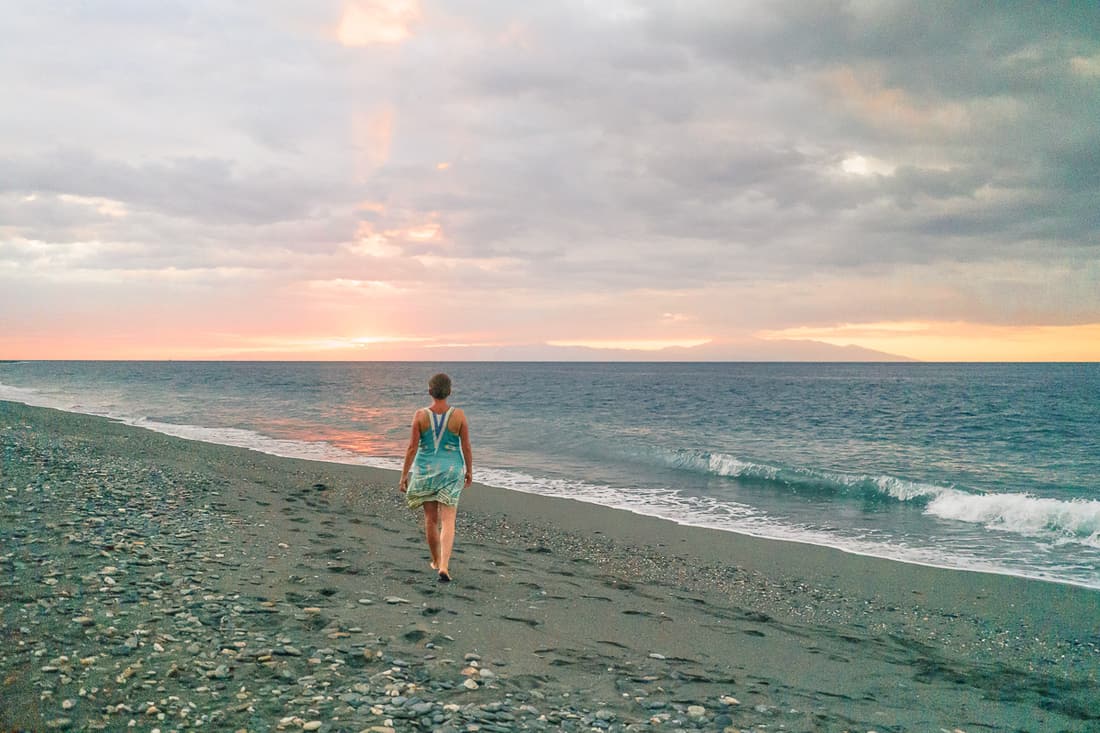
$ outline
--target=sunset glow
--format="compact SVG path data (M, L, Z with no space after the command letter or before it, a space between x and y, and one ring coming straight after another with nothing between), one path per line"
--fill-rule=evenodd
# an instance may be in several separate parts
M412 36L411 26L421 18L418 0L345 0L342 14L339 22L337 34L339 40L343 45L353 47L369 46L376 44L398 44Z
M842 346L855 345L926 361L1100 361L1100 323L1071 326L1002 326L968 323L900 322L893 323L842 324L834 327L798 327L762 333L762 337L769 339L808 339Z

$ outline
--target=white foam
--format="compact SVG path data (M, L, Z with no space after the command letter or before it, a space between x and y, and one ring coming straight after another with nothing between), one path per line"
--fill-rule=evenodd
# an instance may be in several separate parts
M1017 493L976 495L957 491L949 491L940 494L927 505L925 513L945 519L981 524L991 530L1009 531L1031 536L1044 537L1053 536L1063 542L1077 542L1094 547L1098 546L1097 537L1100 532L1100 501L1079 499L1066 501L1052 498L1043 498Z
M27 388L22 388L6 384L0 383L0 400L12 401L34 406L49 407L56 407L56 404L46 404L47 398L36 390Z
M281 457L375 467L390 470L400 470L402 463L400 459L383 456L365 456L322 441L307 441L273 438L251 430L235 428L213 428L183 424L166 423L143 418L133 419L122 419L125 423L173 436L196 441L245 448Z

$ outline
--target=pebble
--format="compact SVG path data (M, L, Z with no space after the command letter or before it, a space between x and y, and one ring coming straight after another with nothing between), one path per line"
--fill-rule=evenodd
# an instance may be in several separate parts
M320 729L322 726L322 721L318 720L314 720L307 722L303 723L302 729L306 731L314 731Z

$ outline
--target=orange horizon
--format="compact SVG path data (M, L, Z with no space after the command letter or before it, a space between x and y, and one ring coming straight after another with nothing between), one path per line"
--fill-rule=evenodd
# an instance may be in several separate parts
M576 346L592 348L591 361L637 360L648 355L659 362L668 347L680 346L675 355L685 361L760 361L753 359L724 358L701 351L693 359L692 348L727 344L736 350L737 341L686 335L682 338L552 339L537 341L482 340L466 343L423 336L255 337L190 333L192 344L183 347L157 338L146 341L133 332L124 338L88 337L81 339L39 336L21 339L0 340L0 359L7 361L295 361L312 362L409 361L494 361L484 356L487 349L546 348ZM853 346L876 350L888 356L935 363L998 363L1042 362L1087 363L1100 361L1100 323L1065 326L1007 326L961 322L898 321L794 327L753 333L749 342L793 343L810 341L842 347ZM518 359L522 361L554 361L553 350L543 357L535 355ZM578 360L574 353L567 360Z

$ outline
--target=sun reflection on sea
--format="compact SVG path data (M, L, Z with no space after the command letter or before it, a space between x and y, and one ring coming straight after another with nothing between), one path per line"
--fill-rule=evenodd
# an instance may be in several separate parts
M397 454L399 447L392 436L366 429L360 430L323 425L295 418L266 419L260 431L276 438L313 443L324 443L357 454L367 456L392 456ZM363 413L375 412L364 408ZM347 418L346 414L341 417Z

